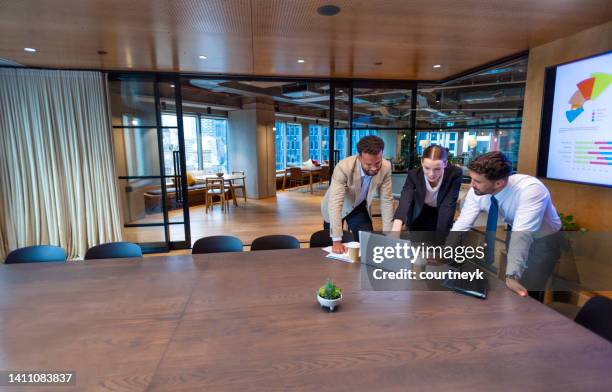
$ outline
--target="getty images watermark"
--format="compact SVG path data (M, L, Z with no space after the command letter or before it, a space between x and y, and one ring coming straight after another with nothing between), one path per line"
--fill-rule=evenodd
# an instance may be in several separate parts
M418 235L411 233L411 238L402 238L398 235L390 233L386 235L373 233L362 233L361 241L362 288L373 290L445 290L442 284L426 284L430 282L444 282L462 280L469 282L486 279L486 271L481 268L468 268L456 267L476 261L483 263L487 256L487 244L463 245L453 245L436 243L435 233L422 233Z
M505 288L505 284L500 285L494 284L495 279L504 282L509 271L519 272L518 279L527 290L540 291L546 290L574 292L587 291L612 291L612 281L601 278L612 269L612 232L564 231L552 233L543 232L524 232L498 229L492 236L483 231L455 232L442 235L436 232L370 233L361 233L361 276L362 290L446 290L450 279L454 285L489 280L491 290L498 287Z
M462 263L468 260L484 260L486 246L451 246L429 245L423 243L416 245L406 242L387 246L381 245L372 247L372 263L380 265L386 261L405 261L411 264L412 268L402 267L397 270L386 270L382 268L373 268L372 277L376 280L387 279L436 280L455 279L465 279L471 281L475 279L484 279L484 270L468 271L447 270L427 271L421 268L427 264L427 260L453 260L457 263Z

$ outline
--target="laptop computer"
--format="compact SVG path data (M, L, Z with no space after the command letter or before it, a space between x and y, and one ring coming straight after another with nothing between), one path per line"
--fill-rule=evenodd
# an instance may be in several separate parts
M412 269L412 261L415 255L412 251L408 251L407 258L384 258L384 262L375 262L373 247L389 247L396 248L399 244L400 248L406 247L411 250L413 241L379 233L373 233L360 231L360 245L361 257L360 262L370 268L376 268L391 272L398 272ZM443 287L466 295L473 296L480 299L486 299L488 291L488 285L487 274L485 271L483 279L447 279L440 281L433 280L434 286L428 285L430 290L435 290L436 284L438 288ZM484 268L479 268L472 262L466 261L462 263L452 263L444 265L440 265L434 268L438 270L443 269L460 272L473 272ZM416 262L425 265L427 261L417 256ZM421 241L417 240L413 243L415 247L421 245ZM388 289L393 289L391 285Z

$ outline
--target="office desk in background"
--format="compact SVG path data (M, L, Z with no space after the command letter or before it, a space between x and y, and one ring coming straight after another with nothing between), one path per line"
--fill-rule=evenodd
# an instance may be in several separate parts
M156 257L139 260L101 260L67 264L47 263L0 266L0 343L0 369L76 370L77 386L66 390L199 391L240 390L324 390L331 386L335 391L426 390L480 391L602 390L612 385L612 344L530 298L520 298L496 280L485 302L451 292L376 292L360 290L360 266L326 259L321 248L205 255ZM316 290L329 276L343 289L344 301L334 314L321 310L316 300Z

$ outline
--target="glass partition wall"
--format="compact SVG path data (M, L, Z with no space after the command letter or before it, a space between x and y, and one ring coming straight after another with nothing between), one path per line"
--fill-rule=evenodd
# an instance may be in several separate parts
M527 63L526 57L508 62L443 83L419 84L416 111L415 136L416 155L420 156L424 148L431 144L439 144L448 148L454 163L465 166L478 155L490 151L501 151L511 159L515 170L517 166Z
M182 121L176 121L181 118L180 90L176 88L177 78L163 78L159 76L111 75L109 79L109 97L114 135L114 147L125 240L137 243L142 247L144 252L163 252L173 249L190 248L189 212L186 204L187 192L185 179L186 155ZM191 122L186 118L187 129L191 131Z
M247 135L269 128L272 145L268 152L276 170L307 165L310 160L333 167L339 160L356 153L357 142L365 135L378 135L386 142L384 155L392 164L394 172L402 173L419 165L423 150L430 144L438 144L448 148L452 162L465 168L472 159L487 151L500 150L509 156L516 168L519 144L527 58L523 57L453 79L434 83L405 81L317 80L286 80L271 78L251 79L207 77L199 75L117 73L109 75L109 98L111 104L124 219L127 240L167 249L190 247L189 206L199 194L188 182L188 174L197 173L201 176L250 170L251 154L258 142ZM139 228L138 234L130 233L131 228Z

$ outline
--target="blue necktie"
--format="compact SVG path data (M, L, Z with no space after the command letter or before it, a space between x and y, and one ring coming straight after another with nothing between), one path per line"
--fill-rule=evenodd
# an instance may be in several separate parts
M361 176L361 188L360 193L355 203L355 207L356 207L363 202L366 198L368 193L369 187L371 180L371 176Z
M494 260L497 224L499 211L499 207L497 199L492 195L490 201L490 205L487 218L486 231L485 236L487 247L486 256L486 260L488 264L493 264Z
M495 232L497 229L497 224L499 211L499 207L497 199L492 195L490 199L490 207L488 213L486 228L486 232Z

